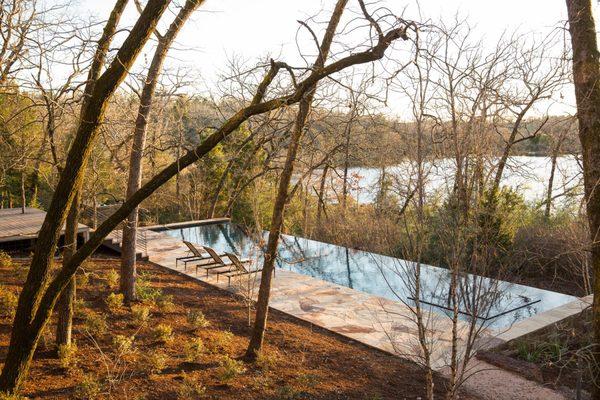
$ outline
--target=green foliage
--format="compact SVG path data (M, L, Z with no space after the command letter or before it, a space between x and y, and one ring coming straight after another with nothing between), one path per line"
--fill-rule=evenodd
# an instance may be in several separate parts
M242 374L246 371L243 362L233 359L228 356L224 356L219 363L219 367L217 370L217 375L219 379L222 383L227 383Z
M289 384L285 384L277 388L277 398L284 400L294 400L303 398L303 393L299 390L298 390Z
M80 400L90 400L98 398L102 394L103 386L99 379L94 375L90 374L86 374L80 383L76 385L74 393L74 398Z
M267 372L275 368L278 361L278 357L277 353L273 352L269 353L263 349L258 355L255 361L255 365L263 372Z
M189 399L191 400L200 398L204 396L207 389L203 386L192 377L189 376L183 372L182 377L182 381L179 387L177 392L178 398L183 399Z
M135 338L134 336L116 335L113 339L113 346L117 354L122 357L133 354L135 351L134 344Z
M150 316L150 307L145 305L133 305L131 308L131 314L133 322L138 326L145 324L149 320Z
M73 303L73 305L74 317L78 319L83 319L87 316L89 306L85 300L81 298L76 298Z
M151 335L153 339L159 342L164 343L170 343L173 338L173 330L171 326L167 324L161 324L156 325L152 330Z
M136 282L136 292L137 298L143 302L150 303L154 303L162 294L161 290L152 286L150 280L150 273L139 273Z
M106 275L106 284L109 289L113 290L117 288L118 288L119 284L120 277L118 273L113 269L111 269Z
M205 353L205 347L203 342L201 338L194 338L185 344L184 352L186 361L191 363L198 362L203 354Z
M161 293L156 300L156 304L160 312L164 313L168 313L172 312L175 308L175 306L173 302L173 296L164 294Z
M2 392L0 392L0 400L28 400L28 398L19 394L16 393L10 394Z
M95 336L101 336L105 334L108 329L108 325L105 316L97 313L91 310L90 309L85 318L84 327L88 334Z
M17 307L18 303L18 298L13 292L6 288L0 285L0 317L4 317L11 318L13 317Z
M70 344L60 345L58 349L58 356L60 364L63 369L71 369L75 367L77 362L77 352L78 350L77 345L74 341Z
M516 352L518 357L526 361L534 363L552 364L560 361L568 351L567 347L557 339L555 338L545 342L518 341L516 345Z
M304 373L297 376L296 381L301 385L307 387L315 387L319 382L319 378L316 374L308 373Z
M210 322L206 319L202 311L193 309L189 309L187 313L187 321L190 326L194 329L198 329L210 326Z
M0 251L0 268L12 268L13 266L13 261L11 256L7 253L1 250Z
M163 352L159 350L150 350L152 351L145 352L141 359L140 369L150 374L157 374L166 368L167 363L168 359L167 355Z
M214 333L211 339L209 350L213 353L228 352L231 348L232 342L234 335L229 331L218 331Z
M123 294L119 293L111 293L107 296L106 300L106 304L108 308L111 313L117 313L121 310L123 306L124 298Z

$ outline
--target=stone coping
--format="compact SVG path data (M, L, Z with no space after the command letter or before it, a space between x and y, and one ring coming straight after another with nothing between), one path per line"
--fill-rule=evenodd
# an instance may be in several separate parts
M505 331L499 333L495 336L499 340L497 346L535 332L536 332L556 323L580 313L593 304L593 295L589 295L581 298L574 301L540 313L514 324Z
M206 225L226 222L230 222L231 219L227 217L220 217L218 218L207 219L201 220L193 220L159 225L155 225L140 227L140 229L157 231L158 232L171 229L185 228L190 227L202 225Z

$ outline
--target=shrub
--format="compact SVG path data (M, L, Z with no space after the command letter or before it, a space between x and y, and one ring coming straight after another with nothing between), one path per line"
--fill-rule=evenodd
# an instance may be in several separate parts
M308 387L314 387L319 384L319 379L318 375L310 373L302 373L296 377L296 380L300 385Z
M81 271L76 274L76 286L81 288L88 285L90 281L90 274L83 271Z
M219 363L219 367L217 373L219 378L222 383L227 383L236 377L244 373L246 370L243 363L228 356L224 356Z
M150 307L143 305L133 305L131 308L132 318L133 322L137 325L140 326L144 324L149 320L150 316Z
M221 352L225 352L229 351L231 347L231 343L233 339L233 334L229 331L219 331L212 337L211 346L211 351L214 353Z
M102 315L94 312L90 310L87 314L85 318L84 328L89 334L96 335L103 335L106 333L108 326L105 317Z
M302 398L302 392L296 389L292 386L288 384L285 384L277 389L277 397L282 400L294 400Z
M84 319L87 315L89 306L87 302L83 299L82 298L78 298L74 300L73 305L74 317L80 319Z
M113 346L116 353L120 356L125 356L133 354L135 351L134 344L135 336L116 335L113 339Z
M156 374L161 372L165 368L168 358L162 351L154 350L149 352L145 353L141 360L142 363L141 368L144 371L150 374Z
M183 373L183 378L177 392L180 399L196 399L203 396L206 392L206 388L200 384L193 378L188 376L187 374Z
M153 303L162 295L162 291L159 289L151 286L150 278L149 274L145 273L140 273L136 280L136 295L138 298L140 300L147 303Z
M11 256L5 252L0 250L0 267L3 268L10 268L14 266L13 263Z
M0 287L0 317L8 317L12 318L16 310L18 302L17 296L11 291L1 286Z
M203 342L201 338L196 338L186 343L184 351L186 361L191 362L198 362L205 351L205 347Z
M173 296L171 295L166 295L161 293L156 300L156 304L158 308L161 312L166 313L172 312L175 308L175 306L173 302Z
M0 392L0 400L28 400L28 398L15 393L11 394L6 393L4 392Z
M117 313L122 308L123 304L124 298L123 294L110 293L107 297L106 300L106 304L108 308L111 313Z
M119 274L113 269L111 269L106 275L106 283L109 289L115 289L118 287L120 278Z
M71 369L76 366L77 360L77 346L75 342L73 342L69 344L60 345L58 349L58 357L60 364L63 369Z
M96 376L90 374L86 374L82 380L75 388L74 394L74 398L84 400L94 399L100 396L102 392L102 385Z
M164 343L169 343L172 339L172 328L170 325L164 324L158 324L157 326L152 329L152 336L156 341Z
M543 343L535 342L517 341L517 356L522 359L529 362L549 364L560 361L564 356L564 354L568 351L567 346L555 338Z
M190 326L194 329L198 329L210 326L210 323L205 317L202 311L193 309L188 311L187 316L187 321Z
M276 353L268 353L263 350L258 355L256 359L255 363L258 368L264 372L267 372L275 367L277 363L278 357Z

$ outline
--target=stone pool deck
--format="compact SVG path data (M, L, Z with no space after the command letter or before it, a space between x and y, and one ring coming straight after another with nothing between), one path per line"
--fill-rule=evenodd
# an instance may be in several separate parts
M377 349L418 362L421 354L417 328L414 315L409 307L401 303L327 282L287 270L277 269L273 282L270 307ZM146 234L146 252L150 262L226 290L253 297L257 295L260 276L256 274L228 286L226 277L218 280L214 274L207 275L201 268L197 274L191 264L185 271L182 263L176 266L175 258L189 255L189 251L182 241L162 233L148 230ZM481 377L485 377L485 387L481 387L481 382L478 378L467 381L466 386L490 399L538 399L551 400L564 398L560 394L535 383L477 360L475 368L481 370ZM586 299L546 312L517 324L513 328L501 333L485 332L477 346L490 347L534 331L582 310L590 299ZM425 319L431 333L429 340L433 343L432 366L443 374L447 369L448 354L451 349L451 320L436 313L427 313ZM466 337L468 325L459 323L459 337ZM504 383L508 381L512 382L509 389Z
M375 348L411 359L417 359L420 355L418 334L411 309L404 304L290 271L277 269L273 282L270 307ZM217 279L216 274L207 275L201 268L197 274L191 262L186 271L182 262L176 267L176 258L190 255L189 251L182 241L162 233L148 230L146 234L146 254L148 261L226 290L247 296L257 297L261 274L254 274L241 280L233 280L230 287L226 278ZM432 358L434 366L438 369L444 368L451 343L451 321L432 312L427 319L432 334L430 339L435 342ZM459 329L466 330L466 325L461 324ZM120 235L111 235L116 240Z

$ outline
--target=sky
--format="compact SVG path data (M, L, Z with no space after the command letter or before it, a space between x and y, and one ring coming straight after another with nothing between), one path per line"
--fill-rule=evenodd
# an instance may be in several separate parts
M296 20L303 20L316 15L322 21L333 7L335 0L206 0L180 33L175 47L170 53L170 58L167 64L169 68L184 68L192 70L201 84L211 86L225 69L228 59L234 56L249 60L255 60L268 54L278 59L293 62L298 61L296 41L299 24ZM386 5L396 14L408 19L423 21L458 16L468 19L485 42L493 43L503 32L517 30L523 33L545 34L566 21L566 8L564 0L503 0L499 1L483 0L371 0L370 7ZM90 15L98 19L106 19L115 1L108 0L79 0L74 7L80 16ZM123 19L123 23L132 23L138 14L135 8L130 5ZM573 93L564 93L563 111L568 111L568 106L573 103ZM151 48L147 48L142 60L151 58ZM594 12L598 14L598 3L594 1ZM170 21L173 15L172 11L166 15ZM356 3L356 0L350 0L349 4ZM174 0L180 4L184 0Z

